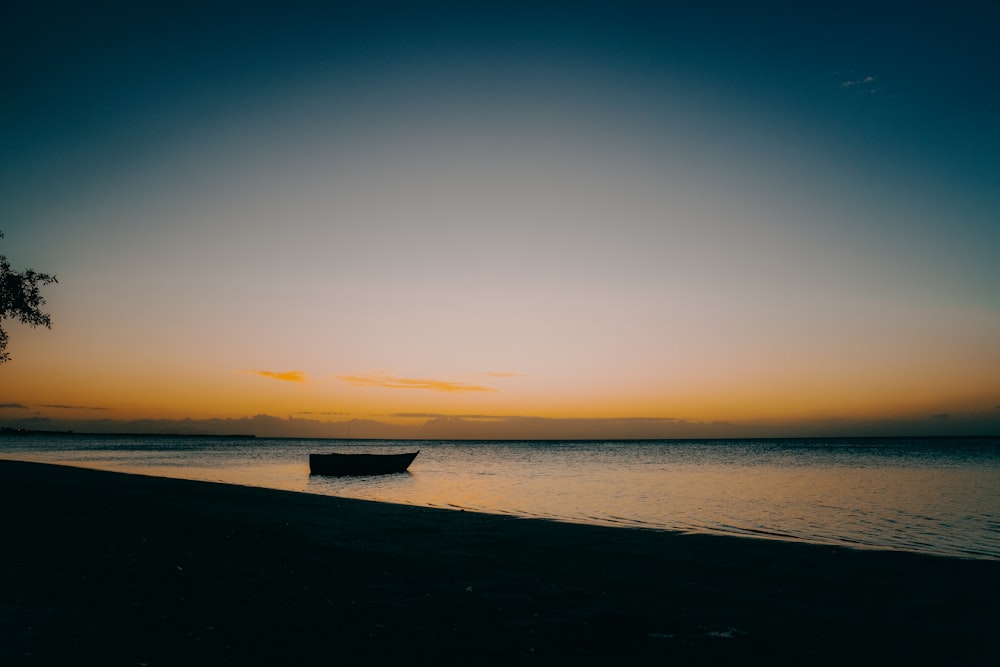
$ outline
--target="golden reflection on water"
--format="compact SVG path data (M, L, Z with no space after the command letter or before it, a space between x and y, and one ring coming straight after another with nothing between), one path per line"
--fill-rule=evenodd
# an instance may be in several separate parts
M578 454L526 448L498 450L429 449L419 456L408 473L374 477L340 478L310 476L306 456L242 458L190 463L182 457L170 465L113 456L87 458L85 466L142 474L272 488L397 503L622 526L636 526L692 532L707 532L1000 558L1000 500L995 490L1000 487L1000 468L990 462L979 465L900 465L889 462L860 465L820 464L814 457L805 462L738 457L717 459L645 452L633 459L616 450L584 452L582 464ZM65 454L49 453L28 457L72 464Z
M934 550L937 543L946 550L951 542L959 549L969 539L982 543L999 508L984 503L984 489L998 488L998 471L943 468L888 469L836 466L793 469L782 466L700 465L638 470L634 469L567 471L562 473L441 475L430 469L367 483L350 480L310 479L309 491L376 500L624 526L639 526L693 532L713 532L804 541L825 541L871 547ZM1000 537L993 537L992 553L1000 555Z

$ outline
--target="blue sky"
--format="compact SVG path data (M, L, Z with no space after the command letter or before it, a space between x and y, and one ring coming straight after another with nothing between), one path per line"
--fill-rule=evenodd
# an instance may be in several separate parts
M321 414L420 426L415 414L445 417L651 419L782 425L876 421L998 423L1000 349L1000 128L999 47L992 35L1000 9L988 3L835 3L816 7L799 3L434 3L314 4L292 3L38 4L4 9L0 173L3 251L16 264L56 273L61 283L48 291L52 332L10 331L13 362L0 369L0 401L23 407L0 417L81 418L87 415L44 405L100 407L112 418L238 418L255 414Z

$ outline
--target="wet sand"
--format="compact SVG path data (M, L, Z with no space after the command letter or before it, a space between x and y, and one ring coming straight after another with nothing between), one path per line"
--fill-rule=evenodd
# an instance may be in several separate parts
M506 664L569 665L592 664L995 665L1000 563L758 540L576 525L0 460L0 493L5 515L0 561L0 665L384 664L431 665Z

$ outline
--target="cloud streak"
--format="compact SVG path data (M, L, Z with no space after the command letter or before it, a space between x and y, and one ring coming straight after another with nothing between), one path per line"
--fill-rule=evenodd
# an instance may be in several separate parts
M252 370L247 372L262 377L286 382L301 383L306 383L308 378L305 372L297 370L287 371Z
M460 392L497 392L495 388L484 386L443 380L420 378L402 378L390 376L374 375L366 375L348 376L335 376L340 380L354 386L399 389L415 389L453 393Z
M686 419L671 417L642 417L578 418L549 418L533 416L513 415L459 414L420 412L398 412L388 416L396 418L440 420L459 420L515 423L522 422L598 422L608 424L649 424L653 425L688 424L701 424L701 422L692 422ZM717 421L710 424L716 426L728 426L729 422Z
M872 76L866 76L862 78L854 80L846 80L840 83L840 88L852 88L862 86L868 86L873 85L876 81L876 77Z
M27 410L28 406L18 403L0 403L0 409L18 409Z
M517 419L518 417L503 415L465 414L456 414L456 415L441 413L415 412L401 412L389 415L389 417L411 419L456 419L476 421L502 421L506 420Z
M106 411L109 409L104 407L57 404L41 404L40 407L55 409L78 410L101 411Z

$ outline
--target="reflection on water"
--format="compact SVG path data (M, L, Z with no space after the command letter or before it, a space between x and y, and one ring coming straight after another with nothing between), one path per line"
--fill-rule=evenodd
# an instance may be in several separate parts
M789 441L610 443L505 443L421 442L421 453L407 473L374 477L325 477L308 475L308 452L325 451L413 451L413 443L389 442L361 443L288 440L237 441L184 439L115 439L81 438L77 442L36 442L32 447L0 437L0 455L29 460L60 462L139 473L435 507L452 508L588 523L729 534L1000 559L1000 502L995 490L1000 487L1000 440Z

